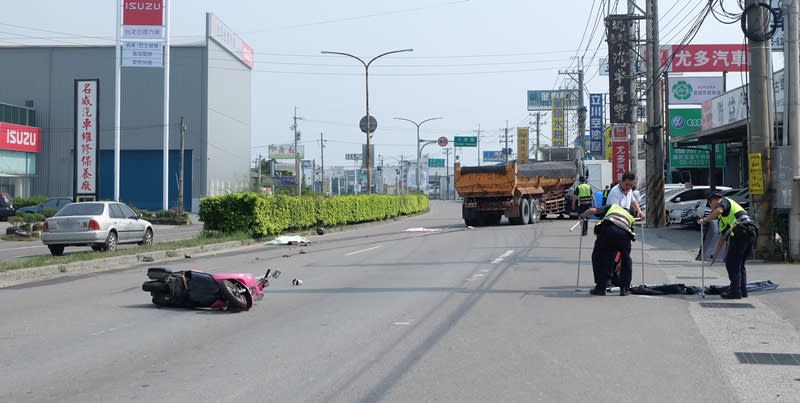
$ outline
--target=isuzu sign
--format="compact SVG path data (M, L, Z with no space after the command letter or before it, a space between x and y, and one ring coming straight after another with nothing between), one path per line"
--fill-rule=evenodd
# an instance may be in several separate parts
M38 153L41 149L41 129L34 127L0 122L0 149Z
M164 0L123 0L123 25L156 26L160 26L164 25Z

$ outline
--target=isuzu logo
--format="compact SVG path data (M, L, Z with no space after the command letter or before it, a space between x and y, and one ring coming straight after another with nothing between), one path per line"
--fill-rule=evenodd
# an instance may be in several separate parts
M41 129L29 126L0 122L0 149L27 152L33 152L38 153L41 148Z
M35 132L29 131L25 131L11 130L11 129L7 131L7 138L6 140L8 144L14 144L30 146L36 146L37 142L37 137Z

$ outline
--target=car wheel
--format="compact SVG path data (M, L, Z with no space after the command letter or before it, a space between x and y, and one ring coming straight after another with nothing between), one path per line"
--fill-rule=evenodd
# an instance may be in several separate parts
M110 231L103 246L103 250L109 251L113 251L117 249L117 243L118 241L116 232L112 231Z
M153 244L153 238L154 238L152 229L148 228L145 232L144 237L142 241L138 242L138 245L145 245L149 246Z
M62 256L65 247L62 245L48 245L48 247L50 251L53 256Z

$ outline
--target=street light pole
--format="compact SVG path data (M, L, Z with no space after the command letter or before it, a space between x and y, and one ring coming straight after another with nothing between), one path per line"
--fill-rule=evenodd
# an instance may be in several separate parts
M406 118L398 117L394 118L398 120L402 120L410 122L416 126L417 132L416 130L417 144L416 146L417 150L416 177L416 182L418 193L421 191L421 186L420 169L421 171L420 162L421 158L420 135L420 126L426 122L439 119L442 119L442 117L436 117L427 119L422 121L418 123L412 120Z
M364 158L366 158L367 174L367 187L368 193L372 193L371 186L371 170L370 147L370 141L372 133L372 129L370 126L369 101L368 82L368 69L372 62L379 58L390 54L404 52L410 52L414 49L400 49L402 50L397 50L386 52L374 57L367 62L358 57L348 53L331 51L322 51L321 54L333 54L347 56L358 60L365 68L365 80L366 102L366 118L367 122L366 139L366 149Z

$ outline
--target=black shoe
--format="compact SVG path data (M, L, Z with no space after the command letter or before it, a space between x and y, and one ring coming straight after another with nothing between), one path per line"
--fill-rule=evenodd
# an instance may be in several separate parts
M746 298L748 297L748 293L747 290L742 290L741 295L742 298Z
M606 295L606 290L604 289L595 287L588 292L592 295L602 296Z
M626 287L620 287L620 291L619 295L622 296L626 296L630 294L630 289Z
M743 296L741 292L735 292L728 291L720 293L721 298L724 299L741 299Z

